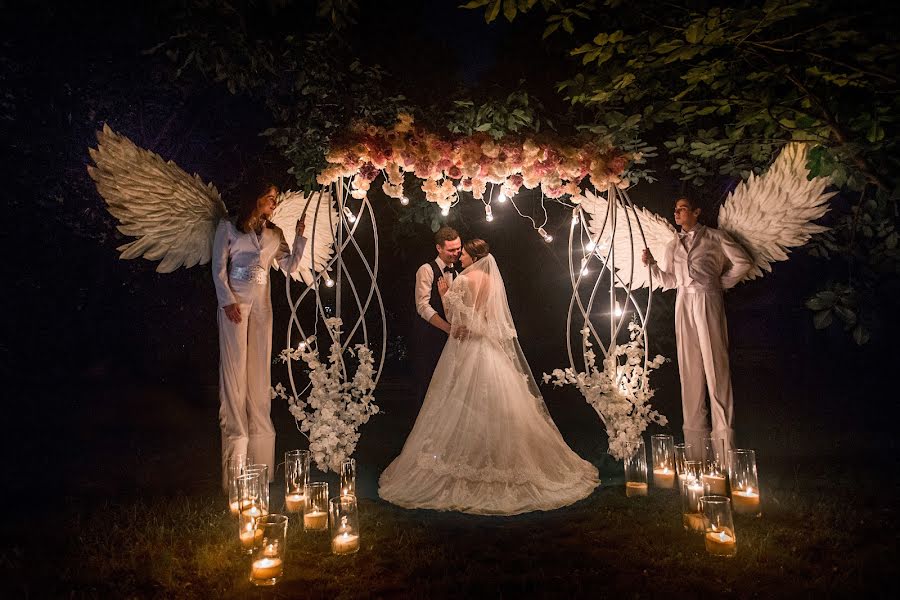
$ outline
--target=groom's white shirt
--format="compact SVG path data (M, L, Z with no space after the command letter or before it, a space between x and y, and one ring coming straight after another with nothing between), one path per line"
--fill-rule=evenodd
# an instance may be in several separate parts
M415 303L417 312L421 318L428 322L436 314L436 310L430 305L430 300L431 290L433 283L433 271L431 267L431 263L424 263L418 270L416 274L415 297ZM445 263L438 257L432 262L437 265L440 272L446 267L452 266ZM448 273L443 274L448 284L452 282L454 274Z

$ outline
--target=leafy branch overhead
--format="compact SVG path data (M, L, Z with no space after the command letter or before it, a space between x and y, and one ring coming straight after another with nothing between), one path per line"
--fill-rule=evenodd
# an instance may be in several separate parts
M878 311L878 297L897 287L900 262L890 245L896 221L896 199L900 196L897 127L899 103L897 70L900 47L896 39L897 19L876 3L799 0L770 0L762 4L704 3L702 10L674 3L546 0L539 3L546 16L545 37L566 34L567 57L574 74L559 82L557 89L571 104L589 109L588 127L604 121L610 112L639 116L638 135L659 142L667 167L687 184L700 187L721 179L734 179L765 168L779 147L790 141L807 141L817 146L810 155L811 176L828 176L859 208L836 211L834 231L813 246L819 255L839 258L835 270L843 273L857 298L855 340L865 341ZM485 10L485 21L495 20L501 7L509 20L538 6L538 2L519 2L507 14L507 1L468 2L465 7ZM881 228L871 229L866 219L881 222ZM893 206L888 214L871 206Z

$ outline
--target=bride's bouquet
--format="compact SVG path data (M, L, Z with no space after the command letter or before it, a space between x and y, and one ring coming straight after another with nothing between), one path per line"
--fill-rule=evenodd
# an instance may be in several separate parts
M330 318L324 322L330 331L332 340L327 363L322 362L315 344L302 343L295 349L285 349L281 354L282 361L302 359L309 368L309 394L305 402L295 394L288 395L286 388L280 382L272 390L272 398L279 397L288 402L290 411L298 423L300 431L308 438L311 456L320 470L339 472L342 461L353 454L359 437L358 427L369 420L370 416L379 413L379 408L374 402L374 359L371 350L361 343L347 349L348 355L356 357L358 364L353 378L348 380L340 339L342 320L338 318Z
M644 363L645 352L641 327L632 321L629 325L630 341L625 344L613 346L602 363L602 368L598 367L589 337L589 328L581 330L585 351L585 372L576 372L574 368L556 369L551 374L543 373L543 381L559 387L568 384L575 385L598 414L605 425L609 439L609 454L618 459L624 459L632 453L639 439L649 424L654 422L662 426L667 424L667 418L651 407L649 402L655 392L648 384L650 372L660 367L668 359L660 355Z

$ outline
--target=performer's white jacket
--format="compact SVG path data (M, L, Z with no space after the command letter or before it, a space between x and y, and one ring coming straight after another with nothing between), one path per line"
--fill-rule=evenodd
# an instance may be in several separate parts
M275 432L270 413L272 330L272 312L269 279L270 269L275 262L288 273L294 273L299 267L306 239L299 235L295 236L293 248L289 248L280 229L264 227L261 234L240 232L232 221L223 219L218 225L213 244L212 269L219 309L218 318L220 349L220 411L219 416L222 438L223 479L228 459L237 455L249 456L251 462L268 464L268 478L273 479L275 468ZM242 319L237 325L228 319L222 307L232 304L239 305Z
M678 360L682 393L685 442L692 445L692 456L699 457L703 449L703 438L710 435L705 396L708 389L712 419L712 437L723 439L726 450L734 447L733 412L733 399L729 363L726 319L722 291L736 285L752 267L751 260L744 249L725 232L697 224L690 231L679 233L668 245L663 259L651 268L653 276L659 279L665 289L677 288L675 313Z

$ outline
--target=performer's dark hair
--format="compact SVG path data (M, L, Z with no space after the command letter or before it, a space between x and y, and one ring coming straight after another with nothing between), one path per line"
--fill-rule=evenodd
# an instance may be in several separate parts
M677 197L673 203L673 205L680 201L685 201L688 205L691 211L699 208L703 213L703 208L695 199L690 196L682 194Z
M490 252L490 248L487 242L479 238L476 238L465 241L464 248L466 252L473 260L473 262L481 259L487 256Z
M235 220L235 225L237 229L244 233L248 232L247 226L260 198L268 193L270 189L275 188L276 192L280 192L280 187L269 178L257 178L241 184L235 191L239 198L239 204Z
M435 232L434 239L436 245L442 246L447 242L459 238L459 233L454 228L447 226L443 226Z

